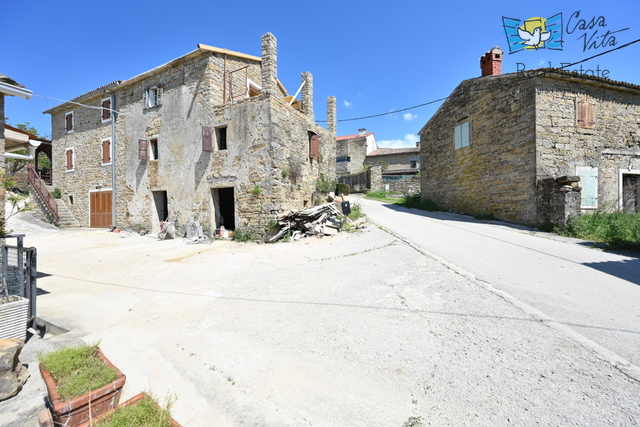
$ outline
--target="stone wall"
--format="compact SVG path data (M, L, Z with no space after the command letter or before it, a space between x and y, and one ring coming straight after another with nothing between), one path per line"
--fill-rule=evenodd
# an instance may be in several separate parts
M420 177L410 177L408 178L403 178L399 180L382 180L382 184L385 191L394 192L410 195L420 194L421 186Z
M421 160L421 197L434 200L442 209L471 214L491 214L500 219L531 224L536 223L535 88L531 80L515 83L511 74L478 78L462 82L420 132ZM456 126L467 121L471 121L471 141L469 146L458 149L454 147L454 130Z
M578 166L598 167L598 208L610 211L620 208L621 173L640 173L640 91L616 87L600 82L571 78L566 75L557 75L546 73L544 79L537 79L536 99L537 173L538 179L542 180L567 175L576 175ZM584 98L594 103L595 119L593 129L581 129L577 123L578 98Z
M412 153L383 154L372 156L367 156L364 163L368 165L385 165L386 170L409 169L411 160L417 161L419 169L420 159L420 152L416 148L416 152Z
M344 162L336 163L336 172L341 175L344 175L360 173L363 169L367 147L367 140L365 136L360 138L337 141L337 148L336 157L350 157L350 161Z

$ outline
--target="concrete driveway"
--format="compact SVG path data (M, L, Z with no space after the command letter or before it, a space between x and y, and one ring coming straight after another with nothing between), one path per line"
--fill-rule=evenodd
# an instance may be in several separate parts
M358 233L272 245L242 244L218 240L209 245L188 245L181 240L158 241L153 237L111 233L100 230L49 230L27 225L25 243L38 248L39 284L39 315L70 330L34 343L44 349L79 341L99 342L106 355L128 376L123 399L146 389L160 397L175 395L174 416L183 426L375 426L432 425L437 426L640 425L639 384L564 334L542 322L505 297L373 225ZM10 418L1 403L0 425L28 426ZM29 380L34 388L41 380L35 375Z

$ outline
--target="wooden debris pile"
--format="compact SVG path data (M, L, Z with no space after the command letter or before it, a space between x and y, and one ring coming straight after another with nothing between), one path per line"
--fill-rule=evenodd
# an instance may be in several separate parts
M343 216L332 203L329 203L302 210L292 210L277 216L277 222L281 227L280 231L268 241L273 242L277 241L288 233L291 233L292 240L296 240L303 236L324 235L333 235L338 233L342 227L342 223L340 219L345 218L348 222L349 219Z

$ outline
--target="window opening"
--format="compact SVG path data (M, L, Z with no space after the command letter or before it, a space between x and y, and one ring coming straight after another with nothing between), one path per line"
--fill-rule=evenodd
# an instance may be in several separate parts
M68 132L72 132L74 129L74 117L73 112L70 112L65 114L65 131Z
M320 140L318 135L310 131L308 131L309 145L309 155L310 159L314 159L319 162L319 148Z
M103 99L101 104L102 108L102 122L110 121L111 119L111 100L112 99L108 98L107 99Z
M417 160L410 160L410 168L413 169L417 168Z
M111 163L111 143L110 139L106 139L102 141L102 165L107 165Z
M458 149L466 147L470 145L471 136L471 132L470 130L471 126L469 120L455 127L455 149Z
M227 126L223 127L216 128L216 132L217 148L219 150L226 150L227 148Z
M149 159L152 160L158 160L159 158L158 140L156 139L150 139L149 142Z
M640 175L636 174L622 174L622 201L624 213L640 213Z
M73 171L74 169L74 151L72 148L66 150L66 170L69 171Z

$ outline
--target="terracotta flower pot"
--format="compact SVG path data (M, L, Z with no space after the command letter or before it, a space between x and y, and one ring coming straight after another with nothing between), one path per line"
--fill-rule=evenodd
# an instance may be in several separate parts
M103 353L98 349L98 355L106 363L117 371L117 377L115 381L91 392L79 397L64 402L60 397L55 383L50 373L40 365L40 371L45 382L52 408L53 416L56 422L68 427L76 427L84 423L117 406L126 378L126 376L105 357Z
M132 405L136 405L139 401L148 396L147 393L141 392L128 400L119 405L120 408ZM88 421L77 427L90 427L99 421L110 416L116 409L116 408L107 411L91 421ZM170 422L171 427L183 427L173 419L171 419Z

